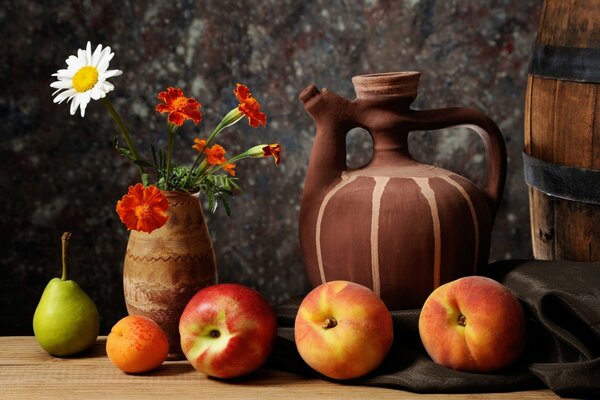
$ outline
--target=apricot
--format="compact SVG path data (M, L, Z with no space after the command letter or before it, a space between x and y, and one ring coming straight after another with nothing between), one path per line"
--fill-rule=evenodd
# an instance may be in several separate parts
M167 357L169 349L168 339L166 335L156 322L149 318L137 315L131 315L123 318L113 326L110 333L107 338L106 347L106 351L109 358L114 365L123 371L129 373L140 373L152 370L160 366Z

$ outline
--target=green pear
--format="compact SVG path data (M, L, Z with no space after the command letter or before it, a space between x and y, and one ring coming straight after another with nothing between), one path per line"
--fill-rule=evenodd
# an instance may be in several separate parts
M79 286L76 282L67 279L66 253L70 232L65 232L62 237L62 279L54 278L47 285L42 295L33 317L33 327L35 336L42 348L52 355L57 356L66 356L76 354L90 347L95 341L99 333L99 313L93 301Z

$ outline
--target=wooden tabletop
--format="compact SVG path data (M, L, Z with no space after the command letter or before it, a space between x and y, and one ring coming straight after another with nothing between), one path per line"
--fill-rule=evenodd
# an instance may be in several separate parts
M104 337L99 338L93 348L84 355L74 358L55 358L43 351L33 337L0 337L0 399L112 399L187 399L333 399L483 399L554 399L559 397L548 390L540 390L506 393L449 395L445 394L434 394L418 395L414 393L391 389L349 386L272 370L262 369L246 378L230 381L222 381L208 378L195 370L187 361L167 361L157 370L141 375L125 374L112 365L106 355Z

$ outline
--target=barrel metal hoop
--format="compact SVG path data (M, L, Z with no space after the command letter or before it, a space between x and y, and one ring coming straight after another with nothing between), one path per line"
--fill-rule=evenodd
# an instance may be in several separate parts
M534 45L529 67L529 74L536 76L554 79L581 82L600 83L600 49L596 48L584 48L553 46L538 43Z
M600 205L600 170L581 168L562 165L544 161L523 152L524 175L526 183L531 186L548 195L572 201L596 205Z

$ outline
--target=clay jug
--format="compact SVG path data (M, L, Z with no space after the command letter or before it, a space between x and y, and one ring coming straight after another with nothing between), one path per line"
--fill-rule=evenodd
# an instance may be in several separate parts
M301 206L299 231L303 258L313 286L332 280L350 280L371 288L392 309L420 308L428 295L441 284L463 276L475 274L488 260L492 224L503 190L506 172L506 152L502 135L494 122L480 111L463 108L452 108L416 111L409 107L416 97L420 72L396 72L357 76L352 79L357 97L354 101L341 97L326 89L320 90L314 85L308 87L298 96L316 123L316 135L310 159ZM408 133L417 130L433 130L458 125L469 127L479 134L483 141L487 158L487 178L484 187L480 189L464 177L450 171L417 161L408 153ZM373 140L373 158L366 166L351 170L346 165L346 133L356 127L367 129Z
M180 345L180 338L178 328L180 316L189 300L199 290L217 282L217 274L214 250L207 226L197 194L191 195L183 192L163 191L169 203L166 213L169 217L166 224L150 233L131 231L124 261L123 282L126 305L129 315L145 315L158 323L167 335L170 347L168 359L172 360L184 358Z

